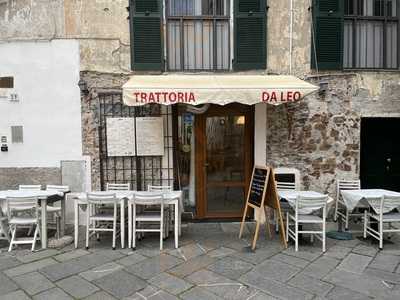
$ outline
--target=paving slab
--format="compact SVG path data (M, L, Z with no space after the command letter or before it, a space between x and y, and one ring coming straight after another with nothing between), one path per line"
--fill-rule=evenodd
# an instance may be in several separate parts
M148 285L145 281L138 277L122 270L120 270L111 274L98 279L92 282L100 287L108 293L117 298L122 298L127 297L132 295L136 292L144 288Z
M143 299L150 300L180 300L175 296L170 294L156 287L150 285L145 288L144 289L137 292L128 298L130 300L145 300Z
M259 274L263 277L272 279L277 281L284 282L288 281L291 278L299 272L301 271L301 269L278 261L268 260L267 260L257 266L253 269L253 271L258 273Z
M33 262L27 264L23 264L13 268L4 271L5 274L10 277L16 276L31 272L36 271L45 267L57 264L57 263L58 262L51 258L47 258L45 259Z
M239 259L235 257L228 256L223 258L208 266L207 269L214 272L231 279L236 279L238 278L245 273L251 270L254 266L254 265Z
M83 299L86 300L116 300L116 298L103 291L99 291Z
M369 297L364 294L358 293L349 289L348 289L338 286L339 287L334 287L325 297L326 299L333 300L345 300L349 299L354 300L361 300L372 299L372 297Z
M400 262L400 256L387 254L378 253L369 266L371 268L377 269L390 272L394 272L399 264Z
M377 253L379 250L377 246L376 245L358 244L354 249L353 247L352 252L357 254L369 256L374 257Z
M344 258L337 268L346 271L361 274L372 260L373 258L369 256L362 255L351 253L349 255Z
M224 298L219 297L203 288L197 287L195 287L187 291L181 295L180 296L181 299L186 300L206 300L204 299L211 300L220 300Z
M4 295L0 295L0 300L30 300L31 298L26 295L22 290L18 290Z
M131 252L133 253L127 255L127 256L117 260L115 262L119 264L124 266L128 266L133 265L144 260L148 258L149 257L144 256L134 252Z
M352 248L344 247L339 245L335 245L328 249L324 255L325 256L333 257L334 258L338 259L342 259L346 257L352 250Z
M272 259L270 260L274 260L282 262L301 268L303 268L310 264L310 261L297 257L280 253L279 253L270 258Z
M297 252L294 247L290 247L282 251L284 254L297 257L306 260L310 261L310 262L315 260L323 254L320 248L313 247L307 246L301 246Z
M226 256L228 256L236 252L234 250L230 248L225 247L221 247L216 249L215 249L207 253L207 255L213 258L220 258Z
M10 279L2 273L0 271L0 295L5 294L7 294L18 289L18 286Z
M296 300L305 299L309 300L314 298L314 295L297 288L289 286L280 282L264 277L259 273L254 271L250 271L239 279L242 282L248 285L256 288L261 290L266 293L280 299Z
M73 276L66 278L57 282L56 281L57 286L64 290L66 292L71 295L75 298L83 298L88 296L100 290L99 289L99 288L82 278L78 276Z
M110 262L105 264L86 271L79 273L80 276L89 281L92 281L100 278L113 273L122 269L124 267L114 262Z
M335 268L340 262L340 260L333 258L325 256L321 256L306 267L302 270L302 273L309 276L319 279L323 278L324 277Z
M152 278L148 281L149 283L162 289L174 295L177 295L187 290L193 286L193 285L188 282L184 280L169 274L165 273L162 273Z
M38 272L31 272L33 273L29 273L14 277L13 279L26 293L30 295L34 295L41 292L54 287L56 286L44 276Z
M369 276L376 277L387 282L394 284L400 285L400 274L371 268L366 268L364 272L364 274L368 275Z
M60 262L63 262L80 257L86 255L90 254L91 252L83 250L84 249L77 249L75 250L74 250L57 255L53 257L55 259Z
M34 300L72 300L73 298L59 288L52 288L54 289L47 290L41 293L34 296L33 297Z
M51 257L59 253L58 252L58 251L54 249L47 249L43 250L37 250L39 251L29 253L29 254L18 256L16 258L23 263L27 263L39 260L46 258Z
M186 277L187 280L195 284L200 287L204 288L210 292L222 298L232 300L244 300L250 297L255 294L256 290L254 288L247 286L240 282L236 281L230 279L210 271L206 270L200 270Z
M173 256L166 254L162 254L156 257L149 258L138 263L134 265L126 267L125 270L131 273L144 279L149 279L167 270L172 268L177 265L182 263L184 261Z
M177 249L170 250L168 253L169 254L182 259L186 261L198 256L205 254L208 251L202 247L199 243L191 243L193 244L186 245Z
M282 250L280 246L269 246L271 247L262 248L258 248L255 252L251 251L249 247L243 247L238 251L232 254L232 256L234 256L240 259L256 265L277 254Z
M320 280L300 273L293 278L288 282L290 285L306 291L313 294L320 296L325 296L334 286L334 285L324 282Z
M216 259L208 256L209 255L201 255L183 263L169 270L168 273L170 273L178 277L182 278L196 271L204 268L216 261Z
M12 268L17 266L21 264L22 264L19 260L14 257L10 255L7 255L0 257L0 271Z

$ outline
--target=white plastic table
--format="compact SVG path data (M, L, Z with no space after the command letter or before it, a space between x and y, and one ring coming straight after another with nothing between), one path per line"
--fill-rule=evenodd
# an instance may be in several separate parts
M371 201L372 198L379 198L385 196L389 196L400 197L400 193L388 190L382 189L361 189L359 190L342 190L341 193L344 202L348 210L352 211L355 207L363 202L371 206L375 210L378 208L379 204ZM396 207L385 207L383 212L385 213L390 211Z
M164 193L165 200L165 204L170 205L174 205L175 209L175 220L174 225L175 247L178 248L178 236L181 232L181 213L183 210L182 191L173 191ZM78 246L79 228L79 206L87 206L87 193L72 193L67 195L67 197L71 197L71 199L74 199L74 211L75 219L74 226L75 244L75 248L79 247ZM121 224L125 225L125 201L132 199L136 191L112 191L116 194L116 198L120 200L119 203L121 211L120 215L121 221L120 219ZM125 249L125 226L121 226L121 247ZM110 193L110 191L96 191L92 193ZM131 215L129 215L129 220L131 220ZM140 193L144 193L141 190ZM128 209L128 215L130 212Z
M41 240L42 248L45 249L47 248L47 198L54 196L59 196L60 198L61 204L64 209L62 209L65 213L65 201L64 192L51 191L45 190L8 190L4 191L0 191L0 201L5 201L7 197L36 197L40 200L41 210ZM62 222L65 222L65 218L63 218Z
M317 198L325 196L324 194L318 192L312 191L286 191L278 190L278 195L280 199L280 200L285 199L289 204L292 208L295 208L297 196L312 197L310 198L315 197ZM332 204L334 200L330 197L328 197L327 206L328 206ZM307 214L312 212L313 210L312 208L311 210L303 211L301 212ZM320 207L316 208L314 209L316 210L320 208Z

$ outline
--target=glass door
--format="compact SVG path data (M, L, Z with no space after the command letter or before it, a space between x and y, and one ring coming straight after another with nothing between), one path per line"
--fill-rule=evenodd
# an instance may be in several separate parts
M244 207L252 163L253 135L253 122L252 107L236 105L225 106L227 107L214 106L209 109L205 114L200 116L196 125L197 134L196 135L197 142L196 153L198 174L197 187L197 216L201 218L209 218L240 217Z

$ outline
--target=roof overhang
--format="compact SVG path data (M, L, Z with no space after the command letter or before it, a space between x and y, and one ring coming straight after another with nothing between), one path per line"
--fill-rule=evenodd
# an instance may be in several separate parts
M172 75L135 75L130 78L128 82L123 85L123 100L126 105L133 106L139 106L151 103L156 103L165 105L169 105L179 103L184 103L192 105L197 105L209 103L213 104L224 105L234 102L250 105L261 103L266 103L276 105L291 102L295 102L318 89L318 87L293 76L261 75L199 75L176 74Z

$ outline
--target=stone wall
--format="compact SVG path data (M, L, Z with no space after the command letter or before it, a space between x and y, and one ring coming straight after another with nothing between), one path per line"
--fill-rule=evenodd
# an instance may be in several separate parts
M19 184L41 184L43 188L48 184L61 184L61 172L60 168L0 168L0 190L17 189Z
M329 74L318 77L310 77L309 81L317 85L321 81L328 82L328 87L326 93L322 94L315 93L300 102L276 107L268 106L267 111L267 164L283 167L293 167L300 170L303 188L335 194L335 179L359 179L360 133L361 117L400 117L400 87L398 73L387 73Z

